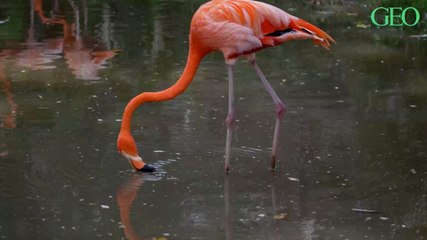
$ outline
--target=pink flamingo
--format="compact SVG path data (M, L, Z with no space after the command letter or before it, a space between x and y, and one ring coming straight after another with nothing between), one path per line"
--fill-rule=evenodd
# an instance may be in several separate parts
M185 91L195 75L202 58L211 52L218 51L223 54L228 68L228 83L229 91L228 114L226 120L227 132L225 154L225 164L224 169L227 174L230 170L230 155L232 132L232 126L235 119L233 66L239 57L243 57L247 59L253 68L275 104L276 116L272 150L271 169L275 170L280 124L286 111L286 107L277 95L256 63L255 58L255 52L270 47L274 47L290 40L305 39L310 39L329 50L330 42L335 42L328 34L308 22L291 15L276 7L262 2L246 0L212 0L202 5L193 16L191 23L189 39L189 53L185 68L181 76L175 84L165 90L157 92L145 92L138 95L129 102L124 110L120 132L118 136L117 145L119 152L128 159L130 163L136 170L145 171L154 171L154 168L146 164L138 154L136 145L131 133L131 120L133 112L143 103L164 101L172 99Z

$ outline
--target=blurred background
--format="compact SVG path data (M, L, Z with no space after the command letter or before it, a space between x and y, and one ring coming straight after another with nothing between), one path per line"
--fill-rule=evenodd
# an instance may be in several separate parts
M2 0L0 4L0 220L0 239L314 239L427 239L427 61L426 2L351 0L266 1L314 24L329 33L338 42L328 52L309 41L296 41L257 53L258 63L288 108L281 134L277 172L268 172L275 112L269 96L246 61L238 62L235 73L237 118L232 145L232 173L227 176L222 172L226 129L224 122L227 111L227 71L221 54L215 53L205 58L188 90L173 101L143 105L134 115L133 134L145 160L159 169L156 174L136 174L116 151L115 143L125 105L134 96L143 91L160 91L172 85L179 77L186 63L189 26L192 15L204 1L194 0ZM375 27L369 15L378 6L413 6L421 12L421 22L413 27Z

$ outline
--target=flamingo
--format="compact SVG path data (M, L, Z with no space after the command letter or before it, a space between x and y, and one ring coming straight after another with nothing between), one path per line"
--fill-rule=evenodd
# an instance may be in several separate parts
M182 74L175 84L165 90L156 92L143 92L130 100L124 110L120 130L117 141L118 150L130 163L135 170L150 172L156 171L153 167L146 164L138 154L137 148L131 133L131 121L133 112L143 103L164 101L172 99L184 92L191 82L195 75L199 65L204 57L211 52L222 52L228 69L228 113L226 119L226 141L224 169L226 173L230 173L230 156L232 133L232 128L235 118L234 83L233 68L238 58L242 57L247 59L271 97L275 106L275 125L271 156L271 170L275 169L276 163L280 125L286 111L286 105L280 100L256 62L255 57L256 52L265 48L274 47L291 40L310 39L315 43L329 49L331 42L335 43L334 39L321 29L276 7L263 2L247 0L212 0L200 6L193 16L190 27L189 42L189 51L186 65Z

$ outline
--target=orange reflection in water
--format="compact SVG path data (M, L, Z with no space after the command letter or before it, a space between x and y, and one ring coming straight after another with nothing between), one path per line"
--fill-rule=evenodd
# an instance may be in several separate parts
M65 58L68 67L77 79L88 80L95 80L100 79L99 74L99 70L105 68L106 61L112 58L117 54L118 50L111 50L106 47L107 44L100 40L87 36L81 36L81 31L79 22L81 10L72 1L68 1L74 16L73 20L69 21L59 13L58 1L51 10L52 16L50 17L46 16L43 6L44 0L31 0L31 12L30 26L27 39L24 45L26 48L13 51L13 55L8 56L14 60L15 66L27 68L31 70L42 70L56 68L54 61L63 57ZM34 27L37 17L43 25L62 25L62 37L48 38L41 40L35 39L35 29ZM84 13L88 8L84 5Z
M117 192L116 197L117 202L120 213L120 218L123 225L124 233L127 239L132 240L144 240L143 236L138 236L134 230L131 221L130 216L131 210L133 203L136 198L138 192L142 186L144 182L142 174L135 173L131 177L127 182L120 187ZM146 240L157 240L162 239L167 240L164 238L150 238Z
M35 0L35 4L34 8L43 23L48 24L58 24L62 25L63 37L59 40L54 41L53 39L45 44L46 48L52 50L48 53L62 54L66 60L68 67L76 78L86 80L96 80L101 78L97 75L99 70L105 68L106 61L114 57L118 51L105 49L103 42L92 38L84 39L80 34L81 31L79 22L80 16L80 10L71 0L70 4L74 14L74 18L72 24L63 17L54 16L53 18L46 17L43 8L43 0ZM60 52L56 51L60 48Z
M139 173L134 173L129 180L118 188L116 195L117 204L120 212L120 220L123 225L124 233L127 239L132 240L168 240L164 237L154 238L144 238L135 232L130 218L133 204L140 190L144 183L144 175ZM287 214L282 212L277 205L276 186L276 177L272 174L272 179L269 183L271 190L272 212L270 216L273 223L272 225L272 239L282 239L283 237L280 221L287 221ZM230 240L234 239L234 235L233 230L235 229L233 215L234 210L230 200L231 194L230 180L228 176L224 176L224 232L226 240Z
M106 46L107 44L97 39L81 36L79 24L80 14L79 8L71 1L67 1L73 10L74 18L72 23L68 22L59 12L59 1L55 1L53 5L53 9L48 9L53 13L51 17L46 16L43 6L44 0L30 0L30 26L27 32L28 36L25 42L16 44L20 47L0 50L0 90L4 93L9 110L0 126L6 128L16 128L15 118L16 119L17 104L14 102L12 90L13 79L7 76L8 68L14 67L28 69L32 71L53 69L56 68L55 61L64 57L68 68L77 79L88 80L95 80L100 79L99 74L99 70L105 68L106 61L112 58L117 54L118 50L109 50ZM62 25L62 33L60 37L47 38L40 40L35 38L36 31L35 24L37 19L44 25ZM88 11L84 1L84 12ZM8 22L3 22L3 24L8 24ZM87 18L87 15L83 16ZM83 21L87 22L87 19Z
M16 128L16 122L15 124L17 106L15 102L14 102L11 83L10 79L7 76L5 72L5 64L0 54L0 81L1 87L4 93L6 98L7 104L9 106L9 110L5 117L3 123L0 125L5 128Z

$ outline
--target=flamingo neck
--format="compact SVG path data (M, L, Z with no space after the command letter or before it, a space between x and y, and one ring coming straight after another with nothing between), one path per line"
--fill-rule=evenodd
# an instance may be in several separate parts
M121 132L130 133L131 129L131 123L133 112L142 104L146 102L157 102L169 100L174 98L186 90L186 89L193 79L196 73L201 61L205 55L196 49L192 48L190 44L189 54L186 65L184 70L181 76L175 84L168 88L162 91L156 92L144 92L138 95L131 100L127 105L124 111L122 121L121 128Z

